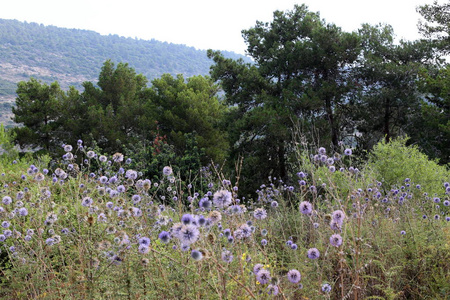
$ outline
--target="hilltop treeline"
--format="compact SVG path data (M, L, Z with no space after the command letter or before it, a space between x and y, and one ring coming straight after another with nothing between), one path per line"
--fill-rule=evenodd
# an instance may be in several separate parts
M83 82L83 93L73 88L64 93L57 82L47 85L34 79L18 84L16 106L13 110L16 122L25 125L15 130L17 140L21 145L38 146L50 152L59 152L62 143L76 144L77 139L96 143L102 152L125 151L142 164L139 168L150 172L159 164L173 163L184 167L184 176L188 176L188 170L212 161L221 163L228 158L232 170L238 158L244 157L241 177L249 190L256 189L252 182L257 183L270 176L286 181L295 163L294 152L304 145L318 144L327 145L330 150L336 150L344 143L353 147L356 153L362 154L381 140L390 141L395 137L408 135L411 143L418 145L425 153L445 164L449 162L450 121L449 104L450 68L439 58L450 49L449 41L441 36L418 41L394 43L394 33L390 25L363 25L358 32L344 32L340 27L328 23L302 5L286 12L276 11L272 23L257 22L255 27L243 31L243 36L248 46L247 52L254 59L254 63L224 57L222 53L210 50L207 55L214 61L209 77L195 76L186 80L181 76L164 75L152 81L148 88L146 75L137 75L133 67L123 63L105 62L97 83ZM421 14L430 22L440 13L448 14L450 7L444 6L433 13L433 7L422 7ZM441 30L445 37L445 29L422 24L424 33ZM225 92L223 102L218 95L219 87Z

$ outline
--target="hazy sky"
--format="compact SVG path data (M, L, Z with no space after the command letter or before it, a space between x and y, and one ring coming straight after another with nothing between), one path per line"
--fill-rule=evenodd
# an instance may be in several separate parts
M284 0L225 0L220 1L210 0L104 0L0 0L0 18L39 23L61 27L93 30L102 34L117 34L121 36L153 39L192 46L198 49L213 49L233 51L244 54L246 47L241 34L241 30L253 27L257 21L271 22L275 10L292 10L295 4L306 4L312 12L320 12L321 17L329 23L333 23L347 31L357 30L362 23L378 24L383 23L392 25L398 38L413 40L419 38L417 23L420 17L416 10L417 6L433 2L430 0L306 0L302 1Z

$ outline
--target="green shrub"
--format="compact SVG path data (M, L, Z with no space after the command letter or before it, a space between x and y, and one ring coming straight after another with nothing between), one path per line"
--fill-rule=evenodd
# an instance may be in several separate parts
M406 178L410 178L413 185L420 184L422 190L432 195L435 193L441 194L442 190L442 184L450 179L450 171L444 166L439 166L436 162L429 159L425 154L421 153L416 145L406 146L407 138L397 138L388 143L383 141L377 144L369 156L368 165L375 173L378 178L382 181L385 188L388 188L403 184Z

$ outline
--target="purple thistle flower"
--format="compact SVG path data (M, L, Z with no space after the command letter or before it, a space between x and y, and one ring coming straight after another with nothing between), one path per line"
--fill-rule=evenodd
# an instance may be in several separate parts
M8 228L10 225L11 224L7 221L3 221L1 225L3 228Z
M324 284L322 284L321 289L323 292L328 293L330 292L332 288L330 284L326 283Z
M297 250L298 248L297 244L293 243L294 244L290 244L292 245L290 246L292 250Z
M307 201L304 201L300 203L300 212L303 214L311 214L313 209L312 205L311 203Z
M210 208L212 203L211 202L207 197L203 197L205 198L201 198L199 202L199 207L202 208L206 209Z
M258 220L262 220L266 218L267 217L267 213L265 209L261 208L258 208L254 210L253 214L254 218Z
M332 219L337 222L337 223L342 224L345 218L345 213L341 210L337 210L332 213Z
M169 243L171 239L170 233L166 231L162 231L159 235L158 237L161 242L165 244Z
M19 209L19 215L22 216L27 216L28 214L28 210L24 207L23 207Z
M234 257L230 251L226 250L222 251L221 255L221 259L225 262L227 263L231 263Z
M266 239L262 239L261 241L261 245L264 246L266 246L268 242Z
M352 150L349 148L348 148L344 150L344 154L348 156L352 155Z
M318 259L320 257L320 253L318 249L316 248L310 248L307 252L307 257L313 260L316 259Z
M7 196L4 196L2 200L3 204L8 205L12 203L12 201L11 197Z
M255 275L259 273L259 271L260 271L262 270L264 266L261 264L256 264L253 268L253 272Z
M273 295L274 296L278 294L279 293L279 289L277 285L270 284L269 286L268 284L267 290L269 295Z
M179 232L178 236L182 244L187 245L189 245L197 241L199 237L199 231L196 226L192 225L183 225L183 226Z
M266 284L271 280L271 276L269 271L264 269L260 269L259 272L256 273L256 280L261 284Z
M332 246L339 247L342 243L342 237L338 234L333 234L330 238L330 243Z
M92 198L88 197L84 197L82 201L82 206L88 207L92 205L93 201Z
M305 178L306 176L307 175L303 172L298 172L297 175L299 178Z
M151 242L150 239L151 238L146 237L143 237L139 238L139 242L138 240L139 245L143 245L147 247L149 247Z
M406 233L403 229L400 233L402 235L406 235Z
M142 244L141 243L138 247L138 252L142 254L145 254L149 252L150 250L149 246Z
M192 223L194 221L194 217L193 219L192 215L188 214L184 214L181 218L181 223L185 224L183 225L188 225Z
M228 206L231 204L232 200L232 195L230 191L226 190L221 190L214 193L213 200L214 205L219 208L223 208Z
M48 246L52 246L55 242L56 241L52 238L47 238L45 242Z
M301 280L301 274L298 270L292 269L287 273L287 277L290 282L296 284Z

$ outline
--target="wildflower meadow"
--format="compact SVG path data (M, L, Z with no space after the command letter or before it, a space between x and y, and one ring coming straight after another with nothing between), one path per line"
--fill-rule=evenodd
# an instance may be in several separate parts
M58 160L28 155L15 159L3 154L0 167L2 188L0 198L0 298L5 299L450 299L450 195L449 171L429 160L414 149L395 142L377 145L365 162L356 159L350 147L341 144L341 149L331 153L323 147L298 147L295 165L297 169L288 183L269 176L252 196L240 195L239 163L234 174L224 174L218 165L203 166L190 180L182 180L170 165L164 167L158 180L144 178L139 170L132 169L133 161L119 153L109 156L97 153L80 140L76 145L63 145L64 155Z

